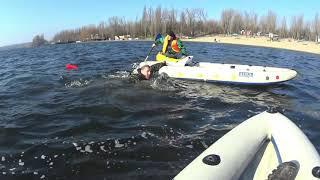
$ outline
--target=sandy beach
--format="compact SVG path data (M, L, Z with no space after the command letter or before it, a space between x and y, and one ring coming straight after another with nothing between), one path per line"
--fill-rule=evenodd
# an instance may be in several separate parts
M236 36L237 37L230 36L216 35L218 36L198 37L200 38L188 39L183 39L183 41L204 42L215 42L219 43L234 44L244 45L257 46L263 47L278 48L291 50L295 51L299 51L317 54L320 54L320 45L315 42L307 41L298 41L291 39L281 39L278 41L270 41L269 38L265 37L256 37Z

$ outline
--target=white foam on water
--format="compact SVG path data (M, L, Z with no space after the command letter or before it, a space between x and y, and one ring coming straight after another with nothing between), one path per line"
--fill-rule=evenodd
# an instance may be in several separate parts
M65 84L66 87L69 88L74 88L87 86L88 84L92 82L92 80L84 80L80 78L79 80L74 80L70 82L66 83Z
M114 74L108 75L109 78L125 78L129 77L130 73L131 72L123 71L118 71Z
M85 152L93 153L92 152L94 151L91 150L91 146L90 145L86 145L85 148Z
M148 132L147 133L148 135L152 137L155 137L156 135L152 133Z
M19 160L19 164L20 166L24 166L24 162L20 159Z
M203 146L204 147L207 149L208 147L207 143L206 145L205 142L201 141L201 143Z
M144 138L147 139L147 135L146 137L147 133L145 132L144 132L140 135Z
M105 152L107 152L107 150L105 150L105 146L100 146L100 149Z
M119 140L116 139L115 142L115 148L120 148L124 146L124 144L120 144Z

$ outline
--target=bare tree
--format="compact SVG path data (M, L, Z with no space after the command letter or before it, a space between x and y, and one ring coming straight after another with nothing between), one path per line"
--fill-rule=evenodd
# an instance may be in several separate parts
M148 15L146 6L144 6L143 13L141 21L141 23L144 35L145 39L147 37L147 33L148 29L147 30L148 26Z
M291 31L292 38L296 39L300 39L304 37L300 36L302 35L303 25L303 15L299 15L301 16L293 16L292 18L290 31Z
M106 28L105 27L107 26L105 22L100 22L100 23L97 28L98 28L99 35L102 39L106 39L107 35L106 34L106 29L105 31Z
M196 32L200 35L208 34L207 33L205 29L205 25L207 21L207 14L204 10L203 8L197 8L199 9L194 9L194 12L196 16L196 23L197 21L196 25L198 28L198 32Z
M297 39L298 35L298 31L297 33L298 29L297 18L296 16L293 16L291 19L290 33L293 39Z
M320 19L318 13L316 13L313 23L313 35L314 33L313 37L314 37L316 42L318 42L318 41L320 38Z
M259 20L259 31L263 33L270 33L268 31L268 27L267 23L266 16L261 16Z
M287 33L287 28L286 17L284 17L283 16L282 21L279 31L279 35L282 39L283 38L287 37L288 31Z
M168 11L168 15L167 20L168 20L167 24L167 28L174 31L178 28L175 27L177 27L176 18L176 13L174 9L170 9L172 10Z
M155 27L153 22L154 18L154 13L153 8L149 7L148 14L147 26L148 28L147 27L148 31L147 36L154 36L155 34Z
M41 35L37 35L33 38L32 43L32 47L38 47L43 45L47 43L48 42L44 39L44 35L42 33Z
M162 33L162 24L163 24L161 19L162 17L162 10L161 6L158 6L155 11L154 24L155 28L155 32L158 33Z
M231 22L234 15L234 10L232 9L226 9L228 10L223 10L221 16L221 24L224 34L230 34L231 32Z
M99 40L103 40L115 37L116 36L129 34L133 37L149 38L159 33L166 33L169 29L174 31L177 34L191 36L198 36L210 34L222 33L227 35L233 33L238 33L244 29L247 36L251 31L251 35L259 31L266 33L278 33L282 38L290 36L296 39L315 39L320 36L320 20L318 14L316 14L314 20L310 23L304 23L303 15L297 16L293 16L291 20L290 28L288 31L286 19L287 18L283 17L281 23L277 23L277 16L274 12L270 11L265 15L258 18L258 15L254 11L249 12L245 11L243 12L232 9L226 9L221 12L220 20L208 19L207 14L204 9L196 8L186 9L179 11L175 9L169 9L159 7L155 8L144 6L141 17L136 17L135 21L128 21L123 17L119 17L115 16L103 21L96 25L87 25L79 28L68 30L64 30L57 33L53 36L53 41L65 43L72 42L79 40L84 41Z
M245 33L247 37L247 31L252 28L250 28L251 24L251 21L249 13L246 11L245 11L243 15L243 29L244 29L246 33Z
M234 33L240 33L241 29L242 31L244 26L243 20L243 18L241 14L242 13L237 12L235 12L231 22L231 32Z
M110 17L108 20L109 29L109 33L110 33L112 37L119 35L120 35L119 32L121 28L120 27L120 18L115 16L114 17Z
M273 11L269 10L267 15L266 18L267 28L267 32L271 33L275 33L276 32L276 28L277 16Z
M249 15L249 23L248 30L252 31L251 32L251 35L254 35L252 34L257 33L258 29L258 15L254 12L252 11Z
M312 38L312 33L311 24L310 22L306 22L305 24L304 22L302 33L302 37L306 40L311 40Z
M193 10L191 9L186 9L185 12L186 12L187 22L187 26L188 34L186 35L194 36L195 34L195 28L196 30L195 25L196 27L195 19L196 17Z
M208 20L207 22L206 20L205 27L206 30L205 31L209 34L222 34L223 32L223 30L219 22L215 20Z
M180 27L179 29L180 33L185 34L183 35L187 35L187 28L186 15L184 11L183 10L180 14Z

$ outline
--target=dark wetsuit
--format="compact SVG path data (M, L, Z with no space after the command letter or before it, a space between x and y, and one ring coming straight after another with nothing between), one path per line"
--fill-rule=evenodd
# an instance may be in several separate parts
M141 74L141 70L140 68L136 71L138 71L138 74L135 74L131 73L129 79L130 82L137 82L142 80L146 80L143 74ZM151 67L151 76L150 76L151 78L150 79L154 77L158 74L159 69L166 65L165 63L159 63L155 64L149 67Z

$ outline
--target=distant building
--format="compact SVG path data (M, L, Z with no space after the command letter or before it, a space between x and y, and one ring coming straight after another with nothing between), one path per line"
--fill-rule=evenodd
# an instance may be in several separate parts
M270 42L271 41L278 41L279 40L279 36L277 34L269 33Z
M251 30L248 30L244 31L246 30L241 30L240 33L242 35L250 36L251 34Z
M96 41L100 41L105 40L105 39L104 35L95 34L91 34L90 36L90 40Z
M273 33L269 33L269 37L271 41L274 36L274 34Z
M121 35L119 36L115 36L114 39L117 40L131 40L129 39L133 40L132 39L130 35Z

